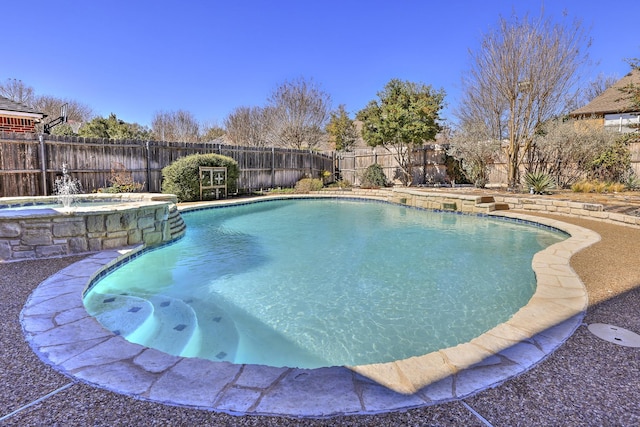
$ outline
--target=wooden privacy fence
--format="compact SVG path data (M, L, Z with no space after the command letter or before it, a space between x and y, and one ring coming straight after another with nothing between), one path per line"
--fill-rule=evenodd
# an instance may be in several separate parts
M351 152L336 152L336 168L341 178L355 185L360 185L362 174L369 165L377 162L383 169L389 182L400 183L400 170L392 153L383 148L379 147L374 150L370 148L357 149ZM426 185L438 183L450 183L450 177L448 177L445 161L446 148L436 143L415 148L413 154L413 185ZM503 154L498 157L493 164L489 166L489 184L506 186L508 182L507 166L507 157ZM631 167L636 176L640 176L640 141L628 143L631 159ZM524 163L520 168L521 178L525 175L526 171Z
M336 153L336 165L340 178L354 185L360 185L362 175L369 165L377 163L381 166L389 182L400 183L401 171L393 153L381 147L373 149L369 148L357 149L353 151ZM412 154L413 164L413 185L435 183L442 183L448 181L445 162L445 149L438 144L429 144L414 149Z
M187 143L148 141L118 141L105 139L10 133L0 132L0 197L49 195L53 193L55 180L62 172L63 163L67 168L68 173L81 184L84 192L91 192L110 185L110 179L114 172L123 171L130 175L136 183L144 183L144 191L161 192L162 174L160 170L179 158L196 153L202 154L213 153L230 157L238 162L240 173L238 181L238 191L245 192L264 188L291 187L304 176L319 177L324 170L335 173L333 156L304 150L234 146L216 143Z
M365 148L349 152L322 154L304 150L234 146L216 143L172 143L152 141L118 141L102 139L45 135L40 140L38 135L0 132L0 197L48 195L53 193L55 180L62 172L62 167L64 163L72 177L79 180L85 192L92 192L107 185L114 172L123 171L131 175L135 182L144 184L144 191L160 193L162 180L161 169L179 158L196 153L217 153L233 158L238 162L240 171L238 182L238 190L243 193L261 189L293 186L299 179L306 176L319 177L321 172L328 171L335 177L349 182L354 185L360 185L362 173L373 163L380 163L389 182L399 183L400 170L392 153L380 147L375 149ZM413 185L450 182L446 169L444 147L435 144L416 148L413 153ZM490 184L507 185L506 159L499 159L490 169ZM640 176L640 142L630 143L631 165L637 176Z

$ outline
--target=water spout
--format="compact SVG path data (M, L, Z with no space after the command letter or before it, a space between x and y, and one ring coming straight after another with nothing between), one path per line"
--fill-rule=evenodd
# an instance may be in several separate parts
M56 178L55 185L55 193L57 197L57 201L62 204L64 208L68 209L76 201L76 195L80 193L81 186L79 181L70 177L67 172L67 165L63 162L62 168L63 176Z

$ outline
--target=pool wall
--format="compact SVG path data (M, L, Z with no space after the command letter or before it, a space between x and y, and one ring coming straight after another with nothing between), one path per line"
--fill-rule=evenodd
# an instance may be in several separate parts
M177 199L174 195L137 193L129 194L98 194L78 195L84 204L66 209L50 207L56 201L55 197L7 198L0 198L0 262L53 257L96 252L104 250L142 244L149 246L159 245L181 237L185 232L185 226L176 206ZM10 209L19 206L20 210Z

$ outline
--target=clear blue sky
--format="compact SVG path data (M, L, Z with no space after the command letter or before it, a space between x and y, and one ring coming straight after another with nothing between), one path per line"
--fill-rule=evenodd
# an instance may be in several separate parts
M353 115L371 101L390 79L395 78L428 84L447 91L445 119L458 104L461 77L469 65L469 49L477 51L483 34L495 27L500 16L523 15L539 16L544 4L545 15L561 21L563 9L581 21L594 41L589 51L593 63L585 77L587 81L600 73L621 77L630 70L623 58L640 57L640 26L637 0L596 1L590 0L452 0L441 2L422 0L369 1L313 0L105 0L49 1L33 0L23 4L2 8L0 79L15 78L34 88L37 95L48 95L76 100L90 106L97 115L106 116L112 112L125 121L149 126L155 112L183 109L192 112L199 121L222 125L224 118L235 108L241 106L263 106L271 92L284 81L301 77L315 80L332 98L333 107L344 104Z

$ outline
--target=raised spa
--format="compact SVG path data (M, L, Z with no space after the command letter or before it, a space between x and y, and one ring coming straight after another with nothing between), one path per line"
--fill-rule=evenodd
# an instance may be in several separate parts
M106 327L131 341L172 354L238 363L310 368L387 362L420 355L471 340L508 319L531 299L537 282L530 263L535 252L566 238L565 234L541 227L479 216L427 211L386 203L330 199L268 201L182 213L188 229L184 239L135 258L96 282L84 297L86 309Z
M177 199L172 195L141 193L127 193L123 194L78 194L73 196L75 200L70 207L64 207L59 204L56 196L42 197L0 198L0 262L37 258L45 258L93 252L143 243L152 246L168 242L184 234L184 226L175 204Z

